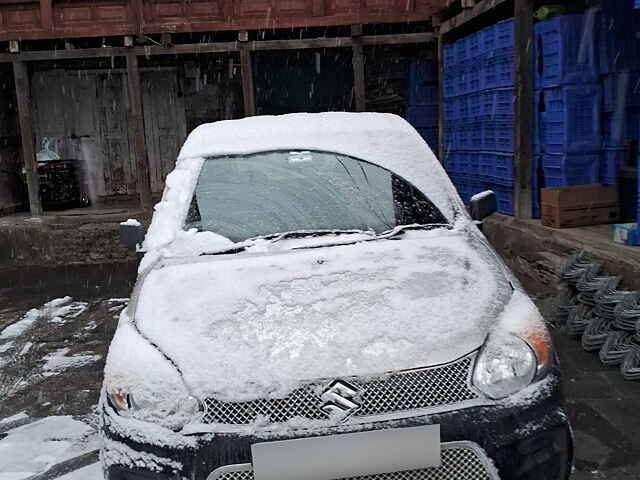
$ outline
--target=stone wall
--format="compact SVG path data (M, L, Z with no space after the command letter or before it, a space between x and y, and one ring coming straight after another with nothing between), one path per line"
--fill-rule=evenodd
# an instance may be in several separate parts
M136 261L136 253L125 248L119 244L119 222L104 222L87 220L81 223L50 223L40 219L26 219L12 224L0 223L0 268L11 268L29 266L48 266L52 267L75 264L123 263Z

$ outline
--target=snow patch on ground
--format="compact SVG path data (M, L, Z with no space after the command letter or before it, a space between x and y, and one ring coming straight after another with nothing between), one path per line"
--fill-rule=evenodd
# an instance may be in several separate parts
M19 413L14 415L0 420L0 424L5 423L5 424L10 423L24 419L29 418L29 417L25 412L21 412Z
M9 431L7 436L0 441L0 480L18 480L44 472L56 464L98 448L98 438L94 429L88 425L69 416L54 416L45 418L27 425L15 428Z
M51 353L44 357L44 361L43 372L44 376L51 376L70 368L75 368L90 364L100 359L101 355L88 355L80 354L68 356L69 348L64 348Z
M67 297L58 298L46 303L40 309L31 309L24 315L22 319L7 327L0 333L0 341L5 340L13 339L20 336L33 327L36 322L41 318L46 318L53 323L63 323L69 319L75 318L84 312L88 307L88 303L84 302L74 302L72 297L66 296Z
M4 340L11 339L15 338L21 335L33 326L40 316L40 311L37 309L32 309L25 314L22 319L7 327L0 332L0 340Z

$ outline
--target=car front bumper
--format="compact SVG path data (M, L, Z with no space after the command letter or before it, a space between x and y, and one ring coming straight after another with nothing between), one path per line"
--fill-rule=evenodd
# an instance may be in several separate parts
M528 387L527 392L489 406L478 406L402 419L347 426L352 431L365 431L439 424L444 463L446 449L458 446L468 446L478 452L480 461L486 463L487 474L464 478L500 480L564 480L569 477L573 455L571 432L563 406L559 374L555 369L537 386ZM265 441L263 436L230 434L203 434L183 436L185 440L174 445L170 439L162 445L158 442L145 442L142 435L123 434L123 430L111 427L112 412L104 405L104 426L105 442L102 455L108 480L206 480L212 472L232 471L220 479L251 480L251 444ZM345 433L343 426L341 431L296 431L278 435L275 440L340 433ZM441 476L416 476L407 478L446 478ZM383 476L373 476L366 479L391 478ZM234 469L245 473L233 473Z

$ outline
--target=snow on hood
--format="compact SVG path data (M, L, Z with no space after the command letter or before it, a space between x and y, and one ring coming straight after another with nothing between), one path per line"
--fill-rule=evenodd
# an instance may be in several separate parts
M182 229L195 184L205 157L224 155L235 155L278 150L307 150L328 151L362 159L387 169L409 181L425 194L452 223L456 217L467 218L464 207L451 182L433 152L413 127L400 117L390 114L333 112L316 114L301 113L276 116L261 116L204 124L192 131L182 148L174 171L168 175L162 199L155 207L155 213L143 246L144 251L152 251L173 242Z
M168 260L150 271L142 283L134 315L139 331L177 364L193 394L200 397L210 395L229 400L285 395L303 380L355 375L380 374L389 371L437 364L453 360L479 347L511 296L511 288L498 262L485 244L475 236L463 231L439 229L431 231L408 232L399 240L378 240L350 245L289 251L270 255L245 253L201 258L195 261Z

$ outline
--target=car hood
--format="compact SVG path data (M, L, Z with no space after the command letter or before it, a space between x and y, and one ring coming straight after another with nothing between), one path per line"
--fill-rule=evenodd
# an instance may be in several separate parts
M225 400L245 400L267 396L276 397L286 395L303 380L358 375L370 375L443 363L456 359L480 347L511 296L512 290L500 262L479 237L467 231L437 230L407 232L398 240L385 239L345 245L256 254L244 253L201 258L190 261L171 260L151 270L142 281L135 307L135 322L140 332L176 365L193 394L199 397L212 396Z

